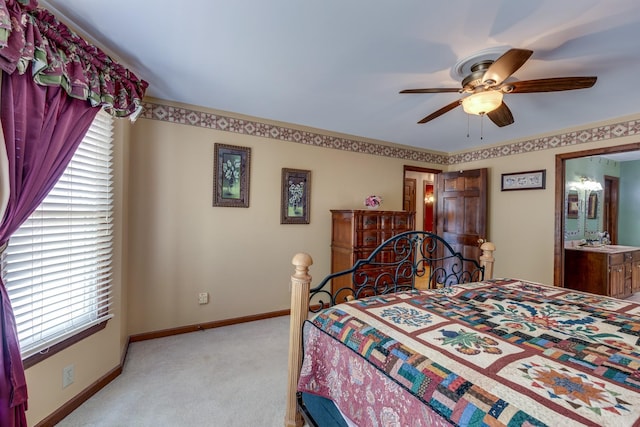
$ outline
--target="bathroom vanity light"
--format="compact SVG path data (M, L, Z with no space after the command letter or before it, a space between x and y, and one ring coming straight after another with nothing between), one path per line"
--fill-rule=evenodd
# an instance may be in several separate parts
M601 191L603 188L600 182L593 180L590 178L586 177L582 177L581 179L580 188L585 190L588 191Z
M584 190L588 192L591 191L599 191L603 190L601 183L590 178L582 176L579 182L573 181L575 182L570 182L567 188L570 190Z

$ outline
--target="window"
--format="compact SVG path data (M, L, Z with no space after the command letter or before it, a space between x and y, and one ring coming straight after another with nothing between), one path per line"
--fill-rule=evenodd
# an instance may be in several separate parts
M106 322L110 317L111 291L113 183L112 159L113 155L113 117L100 110L61 178L39 207L11 238L2 259L2 273L14 311L23 359L46 354L51 349L89 329Z

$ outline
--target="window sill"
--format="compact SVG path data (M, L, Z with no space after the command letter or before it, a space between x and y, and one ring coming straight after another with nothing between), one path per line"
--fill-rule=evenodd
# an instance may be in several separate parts
M63 350L96 333L104 329L109 319L97 324L70 337L65 340L58 343L41 352L32 355L23 360L24 369L27 369Z

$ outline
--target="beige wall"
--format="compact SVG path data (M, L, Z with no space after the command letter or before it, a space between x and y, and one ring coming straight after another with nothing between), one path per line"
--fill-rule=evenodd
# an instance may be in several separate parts
M133 334L285 309L289 306L290 258L298 251L308 252L315 258L311 273L317 281L330 271L330 209L360 208L364 197L372 192L384 198L383 209L402 209L402 167L409 161L343 151L151 120L142 120L135 126L132 138L130 204L129 333ZM515 277L552 284L555 225L555 156L559 153L637 142L638 138L632 136L494 158L447 166L419 163L414 165L449 170L489 168L488 238L497 245L495 277ZM249 209L211 207L213 148L215 142L252 147L251 197ZM279 225L280 199L280 174L282 166L312 170L311 225ZM546 169L546 189L502 192L500 188L501 173ZM211 303L204 306L197 305L197 294L204 291L211 293Z
M105 330L26 370L30 396L28 418L30 426L48 416L70 399L119 365L128 335L286 309L289 304L289 278L292 273L291 259L297 251L309 252L315 260L311 271L315 283L330 271L330 209L361 208L365 196L372 193L383 195L383 209L401 209L403 164L453 171L484 167L489 168L489 238L497 245L495 275L552 283L553 275L555 154L634 142L640 138L628 137L446 166L349 152L147 119L140 119L132 126L123 120L117 120L116 185L116 252L114 317ZM252 148L250 208L212 208L213 153L215 142ZM312 170L311 223L307 225L280 225L281 171L283 167ZM537 169L547 169L546 190L500 192L500 174ZM71 363L76 367L76 382L62 391L62 369ZM211 293L211 303L202 306L197 304L197 294L204 291Z
M135 334L287 309L290 302L289 283L293 268L290 261L296 252L304 251L312 255L314 262L311 273L318 280L330 272L330 209L363 209L363 199L371 193L383 196L383 209L402 209L403 165L419 163L404 160L349 152L153 120L139 120L133 130L130 161L129 240L129 334ZM212 207L213 163L214 143L251 147L250 208ZM280 224L281 188L281 171L283 167L311 170L311 202L310 225ZM210 304L198 305L198 292L209 292Z

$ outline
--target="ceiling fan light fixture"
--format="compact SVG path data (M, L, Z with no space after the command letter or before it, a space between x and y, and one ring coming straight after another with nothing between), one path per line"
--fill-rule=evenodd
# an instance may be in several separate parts
M462 105L465 112L469 114L479 115L483 115L497 109L502 104L503 94L501 91L492 91L487 91L475 93L466 97L462 101Z

